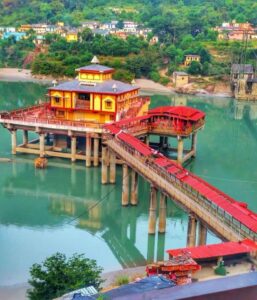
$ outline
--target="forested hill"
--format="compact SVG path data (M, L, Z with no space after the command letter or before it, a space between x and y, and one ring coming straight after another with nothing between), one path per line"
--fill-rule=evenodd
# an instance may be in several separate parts
M248 21L257 26L257 4L256 0L159 0L52 0L0 0L0 25L8 25L15 26L26 23L36 23L41 22L54 23L58 21L63 21L68 25L78 26L80 21L94 19L102 21L108 21L112 19L131 19L167 31L174 31L174 27L191 31L186 33L196 34L208 27L217 25L224 21L230 21L235 18L238 22L244 22ZM114 8L121 8L118 12Z

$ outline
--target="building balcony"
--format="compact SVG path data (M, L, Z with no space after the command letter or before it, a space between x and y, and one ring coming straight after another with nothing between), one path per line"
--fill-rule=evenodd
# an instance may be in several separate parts
M77 109L90 110L90 101L88 101L76 99L75 102L75 107L73 108Z

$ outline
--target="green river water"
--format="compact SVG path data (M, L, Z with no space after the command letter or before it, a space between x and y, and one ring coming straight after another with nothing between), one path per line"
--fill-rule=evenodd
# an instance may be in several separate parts
M182 247L186 244L187 222L187 215L169 200L168 204L167 233L163 235L148 236L148 211L149 185L141 179L139 183L139 206L121 208L121 168L117 172L117 184L103 186L100 182L100 167L86 169L82 163L71 164L69 160L49 159L49 167L45 170L35 170L33 164L34 156L17 154L10 163L0 161L0 285L9 285L27 281L30 267L34 262L40 262L57 251L64 253L69 256L75 253L84 253L87 257L95 259L107 271L143 264L148 259L162 259L165 249ZM240 106L231 99L189 96L169 96L153 95L151 106L178 104L190 105L205 111L207 115L205 129L198 134L197 158L186 167L238 200L247 202L250 208L257 212L257 104ZM0 82L0 110L8 110L33 104L39 98L43 99L47 87L32 83L8 83ZM0 157L12 158L10 151L10 135L7 130L0 127ZM220 241L212 233L208 233L208 243Z

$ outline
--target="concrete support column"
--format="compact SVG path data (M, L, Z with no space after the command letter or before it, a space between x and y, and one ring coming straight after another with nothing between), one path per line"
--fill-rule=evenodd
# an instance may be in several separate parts
M87 134L86 137L86 167L90 167L91 165L91 138L90 134Z
M197 222L196 218L192 215L189 215L188 224L187 241L187 247L191 247L195 246L196 242L196 228Z
M198 245L206 245L207 235L207 229L202 222L199 222L198 235Z
M74 162L76 161L76 147L77 141L76 137L72 136L71 139L71 161Z
M164 260L165 248L165 235L160 233L158 234L157 249L157 261L162 261Z
M150 139L149 135L146 135L145 138L145 144L148 145L149 145L150 141Z
M98 166L99 164L99 140L98 138L94 138L94 160L93 162L94 166Z
M12 148L12 154L16 154L17 140L16 130L12 130L11 133Z
M110 154L110 183L114 184L116 181L116 157L114 153L112 151Z
M155 259L154 260L155 256L155 235L148 235L148 239L147 252L147 263L153 263Z
M193 133L192 138L191 150L194 152L193 155L194 158L196 156L197 142L197 133L195 133L197 132Z
M127 206L129 203L129 182L128 169L128 165L124 164L123 165L123 172L122 189L122 204L123 206Z
M180 164L184 163L183 162L183 139L179 136L177 137L178 141L177 156L177 162Z
M27 130L23 130L23 144L25 147L28 143L28 131Z
M165 137L161 136L159 138L159 145L162 149L164 145L164 138Z
M44 157L45 153L45 135L44 133L40 133L39 136L39 143L40 157Z
M107 184L108 182L108 156L107 158L108 154L108 151L106 146L103 146L102 149L102 179L101 177L102 184Z
M157 200L157 189L153 186L151 186L150 199L149 216L148 229L148 233L151 234L155 234L156 224L156 218Z
M159 224L158 229L159 233L165 233L166 229L166 214L167 204L167 200L166 196L162 193L160 194L159 211Z
M56 147L57 145L57 137L54 133L52 137L53 139L53 147Z
M137 205L138 203L138 173L133 170L131 170L131 205Z

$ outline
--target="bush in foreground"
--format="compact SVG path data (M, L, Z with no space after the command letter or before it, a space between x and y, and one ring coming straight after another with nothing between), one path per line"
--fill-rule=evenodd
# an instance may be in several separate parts
M28 298L34 300L39 300L43 299L46 300L58 297L68 292L87 286L92 285L98 289L102 281L100 275L102 271L101 267L97 266L96 261L86 258L82 255L74 254L71 258L67 259L65 255L60 253L57 253L49 257L41 264L33 264L30 270L31 280L30 278L29 283L33 288L28 291Z

